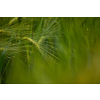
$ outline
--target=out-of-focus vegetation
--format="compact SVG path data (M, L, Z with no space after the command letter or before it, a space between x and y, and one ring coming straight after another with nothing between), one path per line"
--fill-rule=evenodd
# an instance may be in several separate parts
M88 18L75 17L61 18L48 17L43 18L29 17L15 17L17 18L9 17L10 18L4 17L0 17L0 83L24 83L45 83L43 84L60 83L64 84L67 83L100 83L100 18L92 18L94 17Z

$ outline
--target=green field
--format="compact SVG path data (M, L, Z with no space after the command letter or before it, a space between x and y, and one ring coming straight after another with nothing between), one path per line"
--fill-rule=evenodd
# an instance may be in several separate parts
M3 84L57 84L85 84L83 83L90 84L94 84L100 83L100 18L98 17L44 17L0 17L0 83Z

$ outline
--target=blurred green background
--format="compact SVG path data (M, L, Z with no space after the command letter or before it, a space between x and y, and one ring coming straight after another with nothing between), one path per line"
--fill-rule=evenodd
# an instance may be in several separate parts
M100 83L100 18L98 17L65 17L12 17L0 17L0 83L2 84L6 83L7 84L68 84L85 84L96 84Z

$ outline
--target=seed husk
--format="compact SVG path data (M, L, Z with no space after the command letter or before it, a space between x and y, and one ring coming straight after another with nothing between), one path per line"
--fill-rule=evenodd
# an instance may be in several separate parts
M0 48L0 51L4 51L4 48Z
M5 31L1 30L0 29L0 33L3 33Z
M43 36L39 39L38 44L39 44L43 41L45 37Z

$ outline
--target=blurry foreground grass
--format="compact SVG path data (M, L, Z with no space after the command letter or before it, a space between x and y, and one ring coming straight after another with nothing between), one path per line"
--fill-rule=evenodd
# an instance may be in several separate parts
M48 84L55 83L63 83L61 84L70 83L100 83L100 45L100 18L76 18L78 17L68 18L36 18L27 17L19 18L13 18L1 17L0 20L0 79L1 83L24 83L45 83L43 84L50 83Z

